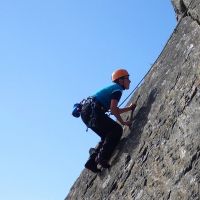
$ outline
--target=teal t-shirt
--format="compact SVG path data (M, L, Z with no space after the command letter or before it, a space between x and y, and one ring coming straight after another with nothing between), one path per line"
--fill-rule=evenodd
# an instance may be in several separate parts
M92 96L95 97L98 102L106 109L104 110L109 110L111 101L111 99L117 99L118 101L121 97L123 90L124 90L122 86L116 83L113 84L102 89ZM116 98L115 98L116 94L115 96L116 93L118 97Z

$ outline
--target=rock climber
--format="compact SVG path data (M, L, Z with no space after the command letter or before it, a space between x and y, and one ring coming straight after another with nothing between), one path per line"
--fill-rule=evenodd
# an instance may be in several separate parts
M123 69L118 69L112 73L112 84L102 89L92 96L87 98L84 103L82 107L81 113L81 117L86 126L91 129L100 137L100 141L96 147L94 152L90 156L88 160L85 165L86 168L94 172L98 172L99 170L98 165L102 168L110 168L109 160L116 146L120 140L121 136L122 136L123 130L122 126L126 126L130 127L132 123L131 121L124 121L120 115L121 114L128 111L134 111L136 104L134 103L127 107L123 108L119 108L118 105L123 92L123 90L128 90L131 82L129 78L129 74L127 70ZM119 123L118 123L108 116L106 113L109 109L112 115L114 115Z

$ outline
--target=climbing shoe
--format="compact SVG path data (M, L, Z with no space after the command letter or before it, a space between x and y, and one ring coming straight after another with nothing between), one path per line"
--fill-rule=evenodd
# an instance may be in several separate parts
M98 168L110 168L110 164L105 160L101 159L96 159L97 167Z
M85 163L85 168L95 173L101 172L101 170L97 168L97 165L95 161L96 160L90 159Z
M101 170L97 168L97 164L95 160L95 159L97 155L96 153L93 153L89 158L87 162L85 164L85 168L86 168L91 171L95 173L97 173L101 171Z

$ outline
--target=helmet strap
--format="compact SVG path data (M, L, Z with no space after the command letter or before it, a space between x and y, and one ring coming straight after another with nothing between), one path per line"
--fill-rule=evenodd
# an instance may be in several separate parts
M124 79L123 78L119 78L115 83L116 83L123 87L124 91L125 90L124 83Z

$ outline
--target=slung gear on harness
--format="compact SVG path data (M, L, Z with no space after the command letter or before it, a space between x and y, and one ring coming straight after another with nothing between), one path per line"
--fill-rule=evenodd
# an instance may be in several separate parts
M95 112L96 105L94 99L95 98L89 97L85 100L85 104L89 104L91 107L91 111L89 117L87 128L90 128L95 127L96 121L96 110Z
M90 110L89 113L87 113L89 117L88 116L87 131L89 127L90 128L95 127L96 119L96 109L97 105L95 99L93 97L89 97L86 99L84 99L79 103L74 104L72 114L74 117L79 118L81 114L82 110L84 113L84 108L88 106L90 106Z
M80 116L82 109L83 104L84 106L85 99L84 99L79 103L75 103L73 107L72 115L77 118L80 117Z
M99 112L104 112L105 114L105 109L96 101L95 97L88 97L84 102L83 106L82 107L81 115L85 116L86 118L86 119L85 123L87 127L86 131L89 129L87 128L92 128L96 127L97 123L97 118L99 114Z

